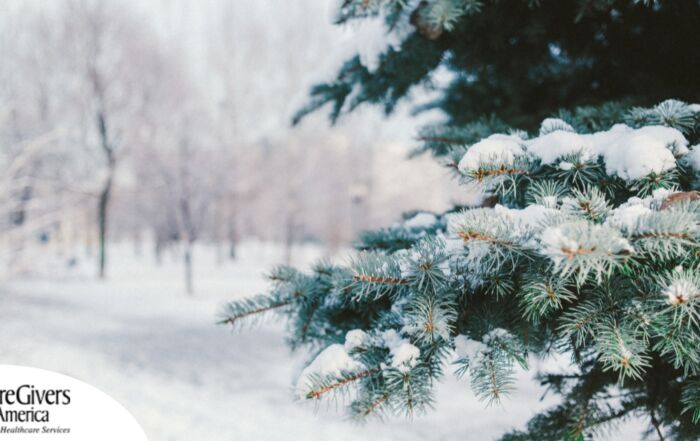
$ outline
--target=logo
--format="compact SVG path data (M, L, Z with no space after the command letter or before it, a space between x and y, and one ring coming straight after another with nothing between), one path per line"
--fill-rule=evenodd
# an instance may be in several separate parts
M92 441L98 439L102 441L147 441L145 434L136 421L127 410L106 394L87 384L67 376L52 372L28 367L0 365L0 440L45 441Z
M48 406L69 405L71 401L70 394L70 390L55 389L47 390L37 390L34 385L25 384L13 389L6 390L0 389L0 422L50 422L50 410L34 407L37 406ZM12 410L17 406L18 410Z

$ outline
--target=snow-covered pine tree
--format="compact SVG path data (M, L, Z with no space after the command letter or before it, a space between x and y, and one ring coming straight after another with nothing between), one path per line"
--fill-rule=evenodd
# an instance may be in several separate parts
M647 415L652 433L664 439L695 440L700 434L700 195L700 146L689 147L689 140L696 141L700 117L700 106L670 100L648 109L632 108L621 123L592 133L575 118L546 118L537 133L516 132L493 134L467 147L453 147L448 164L463 182L477 181L499 201L494 207L456 209L442 215L419 212L399 225L361 236L358 255L347 267L320 262L308 273L282 266L271 271L271 293L228 304L223 321L234 325L273 310L289 318L291 346L308 346L318 351L296 385L300 396L313 401L345 394L351 414L359 418L387 413L411 415L431 407L434 384L449 370L468 379L476 396L494 404L515 387L514 369L526 368L531 357L571 356L568 372L539 373L540 381L562 397L561 404L533 418L525 431L508 434L503 439L588 439L631 415Z
M363 234L357 242L358 256L346 266L320 262L309 273L282 266L270 272L271 292L227 305L222 322L237 325L276 312L288 319L290 345L309 347L316 353L296 384L299 396L314 401L344 396L351 414L359 419L385 413L411 415L431 407L434 383L450 370L468 380L477 397L496 404L515 386L514 369L526 368L532 358L571 357L568 372L539 372L539 380L562 399L560 404L534 417L525 430L504 435L503 440L581 440L594 437L631 415L644 416L649 423L649 433L663 439L691 440L700 437L700 245L700 148L697 144L700 106L669 99L653 107L630 107L627 103L648 105L666 95L691 100L697 96L696 71L699 33L694 31L700 7L696 1L566 0L508 2L469 0L342 0L338 22L379 16L398 37L370 69L359 56L345 63L336 80L313 88L311 102L297 117L332 102L332 119L364 102L382 104L389 112L413 85L424 82L439 65L457 73L435 105L449 114L450 124L421 129L419 151L431 151L464 182L479 182L489 199L480 207L458 207L444 214L412 213L400 225Z

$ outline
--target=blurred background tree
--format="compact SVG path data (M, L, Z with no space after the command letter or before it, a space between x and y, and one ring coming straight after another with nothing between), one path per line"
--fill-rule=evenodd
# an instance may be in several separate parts
M196 291L197 248L215 246L220 265L235 261L240 243L260 241L284 245L283 260L294 262L299 244L327 246L328 254L336 253L360 231L394 221L420 197L422 208L437 210L449 205L457 191L436 164L428 173L431 180L443 181L440 198L424 190L424 177L406 170L420 167L405 159L411 138L406 111L384 122L377 108L353 115L331 129L320 114L295 127L289 127L290 116L322 72L335 70L348 52L364 43L330 22L330 3L307 0L300 4L214 0L194 4L185 0L59 0L51 3L29 0L0 1L0 249L2 277L44 270L43 260L69 271L97 261L96 275L109 278L111 246L128 241L145 258L151 250L159 263L173 256L182 263L184 286ZM381 169L388 163L394 164L390 174Z

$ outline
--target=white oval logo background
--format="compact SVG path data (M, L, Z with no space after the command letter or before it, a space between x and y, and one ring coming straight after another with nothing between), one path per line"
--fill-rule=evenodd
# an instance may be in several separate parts
M147 441L146 436L133 416L116 401L96 388L73 378L53 372L41 369L8 365L0 365L0 393L7 390L16 391L21 385L28 385L38 392L53 390L70 390L70 404L63 404L65 397L54 405L38 404L28 405L0 403L0 409L3 415L0 419L0 440L46 441ZM2 421L5 414L12 416L17 412L28 411L33 407L35 411L48 411L49 422L32 422ZM39 433L11 432L19 427L35 430L39 429ZM44 428L55 429L69 429L69 432L59 433L55 430L44 431ZM24 395L32 389L24 387Z

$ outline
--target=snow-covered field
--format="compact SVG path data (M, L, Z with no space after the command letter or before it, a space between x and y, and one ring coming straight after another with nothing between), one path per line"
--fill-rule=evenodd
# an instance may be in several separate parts
M90 266L78 267L67 275L33 276L0 283L0 364L27 365L61 372L96 386L122 403L139 420L151 441L282 440L489 440L511 427L522 425L534 411L552 404L552 400L539 401L543 391L523 373L518 391L500 407L486 408L474 398L467 382L449 377L438 387L436 411L410 421L393 419L360 425L344 420L341 409L303 405L295 401L291 388L306 359L304 353L291 353L284 343L284 325L273 321L239 333L214 324L223 300L254 294L264 289L263 273L279 256L274 249L257 246L242 249L239 262L218 265L211 249L198 249L196 265L197 296L187 297L183 293L179 262L167 260L157 267L150 256L135 256L130 247L114 247L109 281L95 281ZM315 249L300 251L300 264L319 254ZM638 434L637 422L626 427L631 434ZM638 436L619 437L615 439L634 439Z

